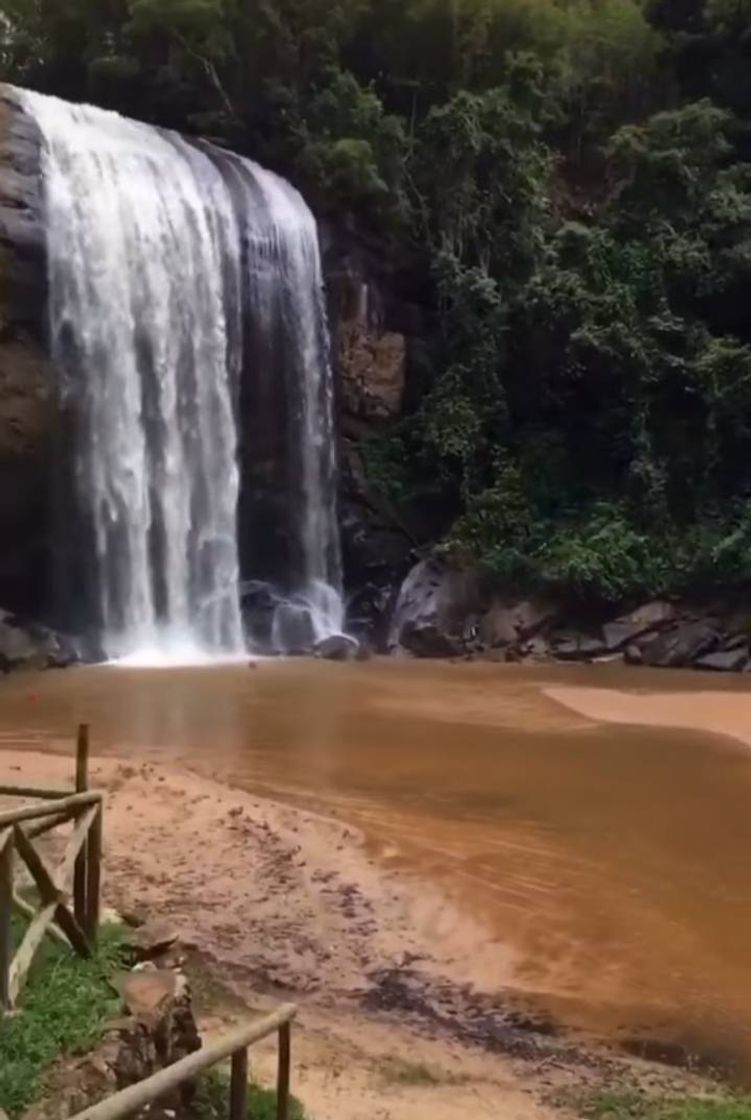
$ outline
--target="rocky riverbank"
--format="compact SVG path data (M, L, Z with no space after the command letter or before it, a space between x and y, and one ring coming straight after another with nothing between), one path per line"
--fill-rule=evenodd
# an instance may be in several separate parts
M457 566L436 557L420 561L405 578L389 621L385 648L391 653L403 652L422 658L472 657L503 661L618 662L664 668L692 668L718 672L751 670L751 608L738 602L717 600L701 604L658 599L625 609L594 609L541 597L521 598L505 595L491 578L477 568Z

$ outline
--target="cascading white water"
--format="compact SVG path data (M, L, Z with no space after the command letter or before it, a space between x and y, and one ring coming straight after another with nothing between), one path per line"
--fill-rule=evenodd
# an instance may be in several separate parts
M238 592L237 506L240 486L236 397L240 375L253 377L252 362L243 351L243 315L264 316L259 288L283 307L285 329L291 333L295 388L291 394L301 463L297 524L304 561L300 592L314 598L320 584L339 599L340 567L335 513L331 385L316 222L299 194L287 183L249 161L105 111L19 90L20 103L42 131L47 230L51 349L76 417L75 471L79 504L91 539L94 594L104 648L111 658L145 654L175 661L197 655L237 655L245 646ZM316 605L317 634L337 629Z

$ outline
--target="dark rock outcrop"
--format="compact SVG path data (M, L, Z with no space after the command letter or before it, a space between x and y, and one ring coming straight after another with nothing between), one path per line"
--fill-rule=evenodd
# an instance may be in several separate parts
M344 445L340 463L341 490L340 501L340 528L345 580L349 593L347 629L361 639L365 638L379 650L386 648L388 618L396 600L399 584L409 568L414 546L408 534L395 515L368 485L361 456L353 443Z
M479 625L478 636L482 644L491 648L514 645L532 638L556 619L559 612L554 605L546 601L526 599L522 600L494 599L483 615Z
M604 644L608 652L618 652L646 635L654 634L670 626L680 614L675 605L658 599L646 604L605 624L602 629Z
M313 651L315 640L315 631L311 611L307 607L293 603L283 603L276 609L274 625L274 642L277 650L282 650L291 655L303 655Z
M576 632L572 633L559 633L552 636L550 640L550 652L555 659L566 661L590 661L606 654L607 648L603 640L594 636Z
M429 622L423 623L409 619L404 625L400 633L400 645L402 649L419 658L448 658L459 656L462 652L463 647L460 641L446 633L435 623Z
M696 668L718 672L735 672L743 670L749 663L749 652L747 647L728 650L723 650L702 656L695 662Z
M390 652L406 652L419 657L448 657L467 656L498 661L622 662L626 664L736 672L751 667L751 614L730 603L702 606L655 600L627 612L587 612L551 597L512 599L491 576L474 567L450 562L438 556L428 556L411 569L400 588L390 619L388 646Z
M320 228L336 381L339 442L339 505L344 574L349 604L347 629L379 650L385 650L388 620L400 584L413 560L414 540L378 487L369 482L362 452L368 441L383 434L415 397L425 338L429 335L424 261L410 251L365 234L362 230L325 223Z
M719 621L712 619L699 619L679 622L650 640L640 643L643 664L656 667L685 667L694 663L705 654L712 652L721 644L722 638Z
M57 417L52 374L44 353L46 322L46 266L40 157L41 139L35 124L21 111L11 90L0 85L0 600L19 610L41 612L47 607L49 533L50 529L51 452L55 437Z
M406 651L422 657L454 656L466 650L478 647L477 638L480 618L489 601L483 575L476 569L455 565L435 557L429 557L413 567L402 584L390 624L388 647L391 652Z
M10 613L0 610L0 672L6 673L16 669L34 669L63 668L80 661L101 660L100 650L87 650L82 642L33 622L27 622Z
M316 643L314 650L316 657L327 660L338 661L352 661L358 659L359 645L357 640L345 634L338 634L327 637Z

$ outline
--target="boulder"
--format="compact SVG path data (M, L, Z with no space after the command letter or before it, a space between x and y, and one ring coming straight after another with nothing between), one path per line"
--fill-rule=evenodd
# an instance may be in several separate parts
M488 598L483 576L476 568L453 564L438 557L429 557L413 567L402 584L392 616L387 644L390 652L403 648L419 656L441 657L458 655L465 651L467 642L475 643L478 618L487 606Z
M32 666L40 653L38 646L33 642L29 634L24 630L11 625L3 621L0 625L0 664L9 669L24 666Z
M334 661L349 661L358 659L360 646L357 640L345 634L336 634L323 639L315 644L314 650L316 657Z
M723 650L726 651L736 650L740 648L748 649L749 645L749 633L747 631L740 633L731 633L723 640Z
M400 632L400 646L418 658L448 658L460 655L462 651L460 642L443 631L433 623L422 623L410 620L405 623Z
M676 622L679 612L673 604L661 600L657 600L643 605L603 626L603 642L607 652L614 652L623 649L631 643L648 634L662 630Z
M731 649L727 649L704 655L694 662L696 668L718 672L738 672L743 670L749 662L748 646Z
M63 668L82 660L81 653L73 639L37 624L26 624L10 613L0 611L0 672L9 672L18 668L34 669Z
M538 634L522 645L517 647L510 647L506 650L508 655L515 654L513 657L509 656L508 660L520 660L522 655L525 659L533 661L541 662L549 660L551 653L551 649L549 643L542 635Z
M275 652L291 655L304 655L312 652L315 642L315 631L312 615L309 608L295 603L283 602L277 608L274 614L272 628L272 644Z
M536 600L524 600L517 602L508 602L495 600L480 618L478 636L484 646L492 648L516 643L532 637L555 620L557 612L551 604Z
M588 661L601 656L607 652L606 648L602 640L580 633L557 634L551 637L550 644L551 653L556 659L568 661Z
M721 641L721 634L716 620L698 620L678 623L649 641L638 643L644 664L655 667L683 667L690 666L699 658L714 651Z
M370 582L356 591L347 602L346 631L356 637L361 647L381 651L385 649L388 627L388 618L396 596L396 589L390 586L379 586Z
M244 627L250 647L267 652L272 652L272 631L275 615L282 602L279 593L269 584L264 581L248 581L240 586L239 594Z

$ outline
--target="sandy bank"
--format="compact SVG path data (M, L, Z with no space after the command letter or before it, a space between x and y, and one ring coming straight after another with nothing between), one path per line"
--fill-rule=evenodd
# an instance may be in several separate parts
M554 1110L545 1100L551 1089L595 1076L619 1077L619 1061L534 1034L505 1005L500 980L509 965L499 945L494 973L487 962L470 959L481 940L467 921L427 886L399 872L386 872L372 862L361 835L339 822L243 793L186 772L148 764L136 766L112 759L95 762L92 779L107 790L104 895L120 911L147 910L173 922L186 942L211 963L211 982L219 980L216 992L198 994L207 1034L248 1013L246 1004L261 1009L291 995L301 1004L301 1022L295 1036L295 1088L316 1120L452 1120L459 1117L549 1120ZM0 782L69 786L71 760L32 752L0 751ZM275 1053L271 1042L254 1051L254 1070L261 1079L273 1080ZM499 987L477 990L472 975L496 978Z
M105 871L105 900L122 911L151 911L173 922L187 942L211 960L215 975L245 1000L260 1008L291 994L302 1003L302 1023L296 1037L296 1089L317 1120L383 1117L446 1120L457 1116L497 1117L500 1104L510 1120L537 1120L547 1115L530 1062L465 1044L461 1033L497 1031L514 1049L516 1034L501 1016L494 1024L490 1010L473 1027L473 1002L448 979L463 974L462 961L451 954L468 930L458 914L452 919L441 899L412 881L383 873L370 860L360 835L340 823L245 794L191 774L157 766L105 760L93 764L92 781L107 789ZM0 782L68 786L72 762L35 752L0 752ZM256 1058L256 1071L272 1076L273 1047L262 1047ZM456 1008L456 1030L442 1030L440 1020L452 1020L454 999L466 1004ZM220 1015L225 1021L240 1013L229 1004ZM416 1022L423 1016L435 1029L421 1030ZM217 1028L215 1005L205 1028Z
M542 689L545 695L569 709L587 718L602 722L683 729L725 735L751 746L751 693L726 691L664 692L660 693L628 692L614 689L558 686Z

